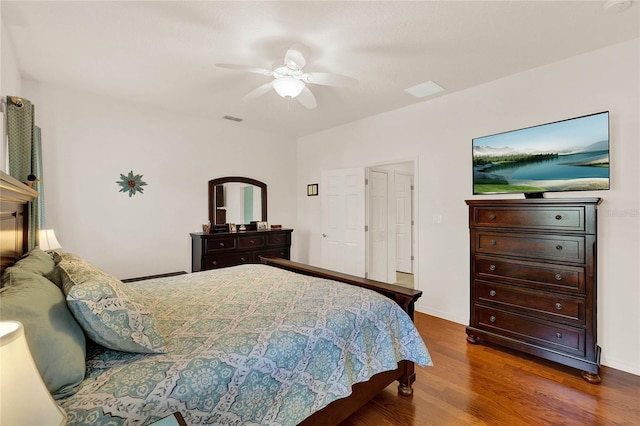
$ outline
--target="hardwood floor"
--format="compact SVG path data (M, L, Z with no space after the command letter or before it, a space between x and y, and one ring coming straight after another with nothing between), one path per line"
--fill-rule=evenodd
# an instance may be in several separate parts
M467 344L465 326L416 312L415 322L432 356L434 367L416 367L417 378L412 397L398 396L396 384L389 386L379 395L344 422L341 426L475 425L640 425L640 377L603 366L601 370L602 384L590 385L581 378L580 371L533 357L494 347Z

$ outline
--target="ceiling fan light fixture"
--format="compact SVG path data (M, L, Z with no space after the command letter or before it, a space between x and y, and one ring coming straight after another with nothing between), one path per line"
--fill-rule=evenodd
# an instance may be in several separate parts
M291 99L297 97L301 92L305 86L305 83L299 79L289 76L283 76L274 80L272 84L274 89L281 97Z

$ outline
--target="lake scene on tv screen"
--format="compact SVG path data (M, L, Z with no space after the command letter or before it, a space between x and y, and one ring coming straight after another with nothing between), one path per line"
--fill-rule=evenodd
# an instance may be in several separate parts
M523 129L473 139L473 172L474 194L509 193L524 193L595 190L609 189L609 121L608 112L591 115Z

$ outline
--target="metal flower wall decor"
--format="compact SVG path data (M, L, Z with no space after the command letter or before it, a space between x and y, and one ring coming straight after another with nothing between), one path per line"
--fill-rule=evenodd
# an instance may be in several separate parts
M142 175L134 175L131 170L128 175L120 174L120 180L116 182L121 188L118 192L128 192L130 197L138 192L143 193L143 186L147 185L147 183L141 180Z

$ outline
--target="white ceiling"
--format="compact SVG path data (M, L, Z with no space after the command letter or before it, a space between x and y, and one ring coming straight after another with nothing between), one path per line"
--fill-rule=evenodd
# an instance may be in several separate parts
M169 1L35 2L1 0L2 21L13 44L23 78L69 87L113 98L216 119L228 114L245 120L237 125L299 136L434 98L416 99L402 90L431 79L447 90L436 97L616 43L640 37L640 5L636 2L623 13L605 13L603 1L524 1L318 2ZM270 67L281 62L287 48L295 43L303 43L311 49L305 70L344 74L360 80L356 87L309 86L319 102L316 110L307 110L295 101L290 103L273 92L248 102L240 99L253 88L269 81L269 77L214 67L217 62Z

